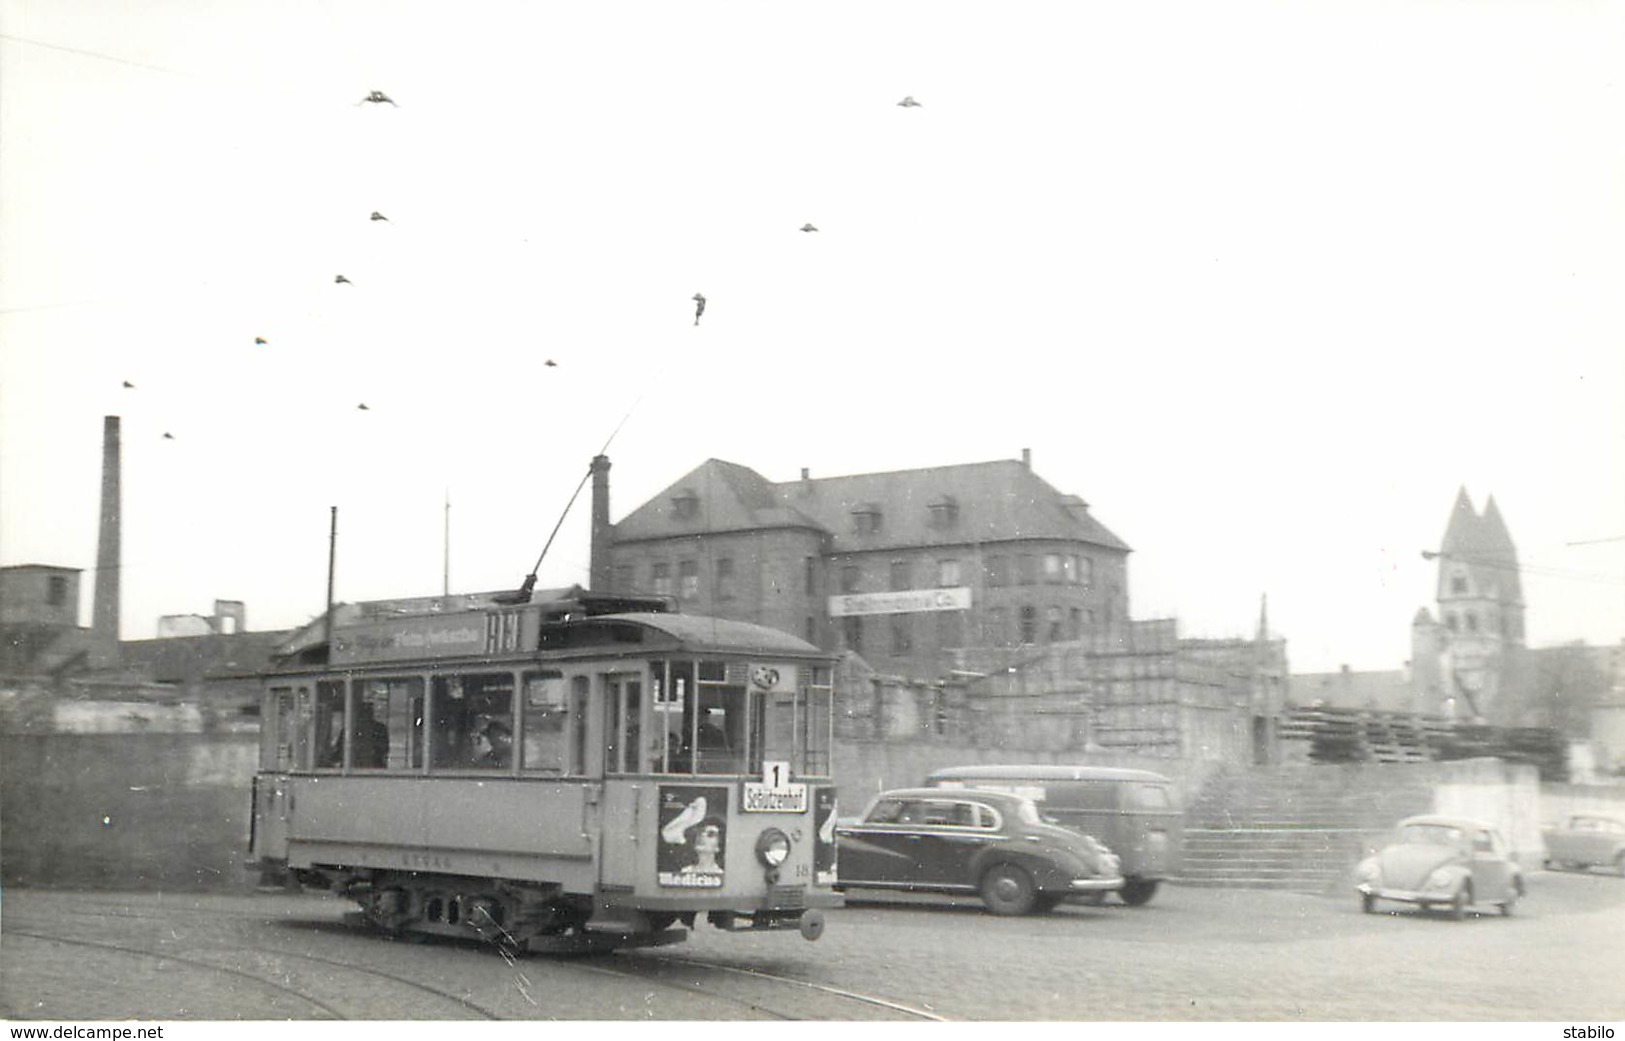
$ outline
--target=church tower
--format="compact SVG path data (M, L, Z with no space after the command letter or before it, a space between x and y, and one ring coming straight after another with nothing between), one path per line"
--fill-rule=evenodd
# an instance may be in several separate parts
M1458 700L1452 708L1457 718L1493 717L1507 658L1525 646L1524 609L1516 550L1492 495L1482 514L1476 512L1464 486L1459 491L1438 553L1428 555L1437 561L1437 626L1431 642L1439 659L1439 697ZM1426 653L1413 622L1413 669L1425 659Z

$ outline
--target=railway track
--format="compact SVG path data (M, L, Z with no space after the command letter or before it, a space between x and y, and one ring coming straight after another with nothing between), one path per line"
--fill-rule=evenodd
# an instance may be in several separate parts
M77 894L45 912L9 907L4 927L5 940L97 952L114 963L183 966L194 975L176 981L188 989L230 984L241 997L242 1018L261 1018L269 1008L290 1019L446 1019L479 1020L544 1018L605 1019L942 1020L935 1012L890 999L752 967L651 950L577 957L517 956L496 944L432 939L422 942L395 941L346 922L325 907L312 916L277 915L229 906L137 904ZM10 952L36 961L25 945ZM585 977L614 983L583 987ZM129 1009L126 1015L137 1019L151 1010ZM242 992L244 982L259 992Z

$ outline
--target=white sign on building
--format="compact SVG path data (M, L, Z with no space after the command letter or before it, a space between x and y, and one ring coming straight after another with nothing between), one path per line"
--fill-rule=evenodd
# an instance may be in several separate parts
M947 588L838 595L829 597L829 616L836 617L942 611L967 610L971 607L971 590L968 586Z

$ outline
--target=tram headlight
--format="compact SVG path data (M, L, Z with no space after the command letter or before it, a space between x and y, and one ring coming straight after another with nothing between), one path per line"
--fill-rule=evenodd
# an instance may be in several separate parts
M784 863L789 856L792 846L790 838L782 831L776 828L767 828L760 834L755 847L756 854L763 865L769 868L776 868Z

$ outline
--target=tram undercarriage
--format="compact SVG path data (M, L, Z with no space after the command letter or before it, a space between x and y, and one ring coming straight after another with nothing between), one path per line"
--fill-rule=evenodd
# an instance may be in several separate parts
M563 954L670 945L684 941L701 913L712 926L728 931L798 930L805 939L817 940L824 930L824 915L817 909L778 908L747 912L727 910L672 912L617 908L610 915L595 914L590 897L566 893L560 885L418 872L318 867L290 872L302 887L325 889L360 904L346 919L393 936L421 938L431 936L482 940L512 952Z

